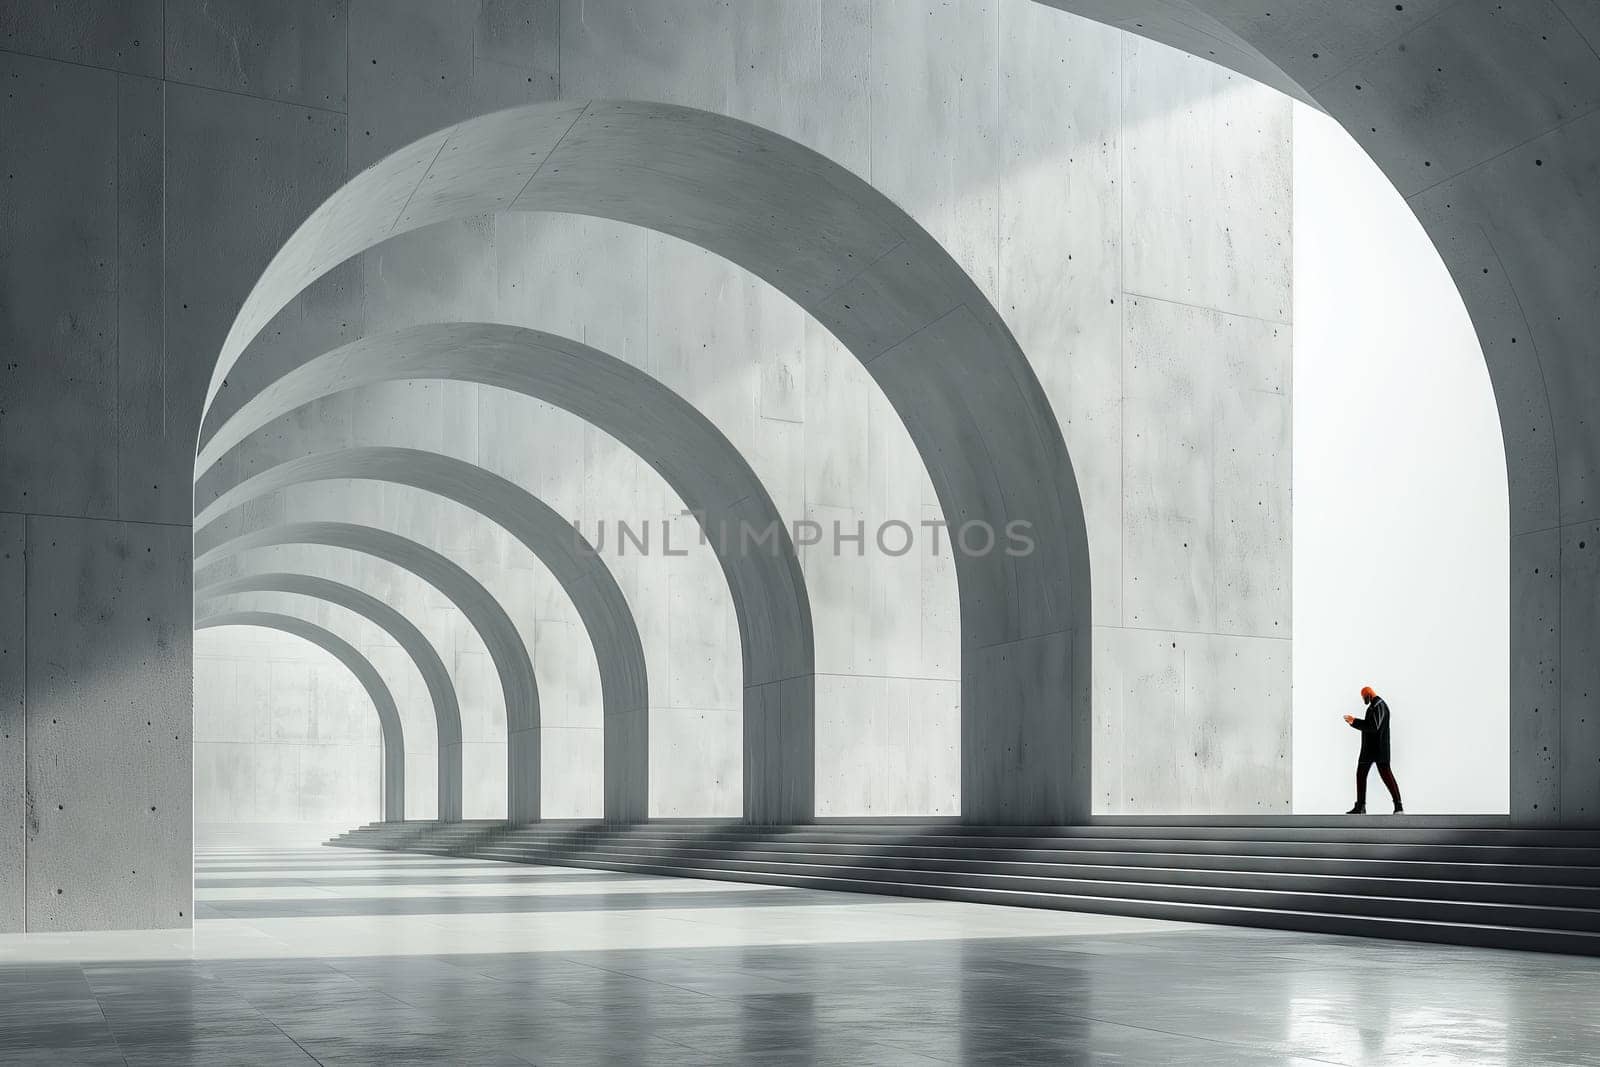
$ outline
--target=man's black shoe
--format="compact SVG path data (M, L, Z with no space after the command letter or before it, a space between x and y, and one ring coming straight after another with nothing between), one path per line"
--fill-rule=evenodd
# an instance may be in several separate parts
M1393 814L1403 814L1404 812L1403 804L1397 803L1394 808Z
M1357 804L1345 814L1350 815L1362 815L1366 814L1366 810L1365 806L1361 804Z

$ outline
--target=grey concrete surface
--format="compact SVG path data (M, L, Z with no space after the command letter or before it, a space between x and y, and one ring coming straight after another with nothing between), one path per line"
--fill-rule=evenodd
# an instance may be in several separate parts
M9 511L108 517L117 516L117 458L113 450L94 447L106 426L116 424L118 405L117 295L118 187L103 178L118 166L117 75L0 52L0 79L7 87L3 115L7 156L20 164L9 172L3 211L6 304L36 309L40 314L5 316L0 348L10 354L0 368L6 417L0 421L0 507ZM73 138L59 137L60 122L78 131ZM16 357L49 352L51 359Z
M384 754L380 725L372 700L348 667L320 646L271 628L222 627L196 630L194 775L196 848L223 828L243 823L313 834L330 823L382 819ZM199 603L196 621L224 612L257 610L296 616L342 637L378 670L396 703L406 744L406 811L409 818L431 820L436 814L437 757L432 714L414 666L380 629L349 610L293 594L247 592ZM500 742L498 772L504 781L504 741Z
M530 822L539 819L540 790L539 702L532 662L514 623L492 593L456 563L425 546L388 531L346 523L322 522L289 523L241 534L231 527L232 514L213 519L195 532L195 567L197 571L225 558L258 548L289 544L318 545L340 548L387 560L417 575L453 602L480 635L492 659L504 698L507 728L507 815L512 822Z
M814 667L812 625L804 581L787 526L748 463L704 416L646 374L606 354L571 340L513 326L442 322L374 335L305 361L235 407L201 449L196 463L202 500L228 487L226 456L273 419L339 391L391 380L441 378L503 388L547 401L606 431L649 463L679 495L706 532L726 576L739 622L744 673L744 813L754 822L805 822L813 812ZM642 716L633 716L636 725L621 735L648 742ZM511 490L513 485L487 474L485 484ZM571 532L563 531L557 538L571 544Z
M25 930L25 884L27 797L26 782L26 630L24 610L26 583L26 518L0 512L0 606L0 669L0 934Z
M1600 226L1600 207L1589 195L1600 158L1600 17L1584 0L1532 0L1517 5L1428 0L1398 5L1297 0L1249 9L1220 0L1148 0L1136 8L1093 0L1048 0L1053 6L1105 19L1250 73L1260 72L1254 55L1271 65L1269 81L1293 86L1339 121L1407 197L1451 271L1479 334L1500 409L1511 502L1512 813L1521 821L1584 824L1600 818L1600 740L1591 728L1593 688L1587 668L1600 646L1591 571L1577 545L1596 517L1600 443L1590 414L1600 393L1600 371L1592 357L1592 339L1600 325L1600 267L1591 236ZM1215 49L1195 47L1198 32L1222 41Z
M114 520L143 524L161 552L187 558L193 444L203 377L193 368L211 360L234 303L286 233L346 176L343 121L239 95L184 87L164 79L165 34L181 20L159 0L38 2L0 2L0 146L7 191L0 199L0 265L5 307L0 339L0 507L66 536L58 542L107 548L81 576L107 583L103 598L137 597L145 580L143 550L127 552ZM145 721L163 729L151 743L110 742L93 699L71 714L71 729L34 732L27 773L44 776L33 791L54 793L69 778L85 785L76 814L36 797L40 828L25 835L29 869L40 878L26 916L35 929L189 924L188 807L164 790L189 781L190 605L170 575L139 605L161 637L156 650L146 635L102 625L87 657L78 657L79 588L75 569L49 583L30 579L2 628L26 630L32 656L90 677L114 660ZM238 285L218 309L204 307L186 285L192 277ZM191 323L215 310L223 317L215 336L192 344ZM157 808L108 802L110 793L154 791ZM236 159L230 196L204 183ZM8 897L0 908L0 927L25 921ZM214 240L228 249L213 260L201 249Z
M6 49L94 67L154 77L161 76L164 0L78 0L69 4L51 5L47 13L28 0L5 0L0 5L0 40Z
M241 385L218 397L251 340L297 293L343 261L386 238L429 224L495 210L563 211L608 217L673 234L745 266L793 298L868 366L917 443L951 525L1025 523L1037 540L1031 555L956 555L963 618L963 813L979 821L1054 821L1088 813L1090 660L1088 548L1076 481L1049 403L1001 317L953 259L912 219L851 173L785 137L704 111L632 102L572 102L520 108L474 119L416 142L369 169L321 206L279 253L247 299L223 348L208 391L200 465L217 456L216 435L252 392ZM761 701L770 709L811 697L779 688ZM973 374L974 353L990 363L988 374Z
M220 612L195 621L195 630L234 626L251 626L272 629L301 638L322 648L341 662L357 680L371 701L380 723L383 743L382 808L384 821L405 821L405 749L403 728L394 698L377 669L352 645L323 627L292 615L275 612L234 610Z
M292 801L268 814L251 812L245 790L234 792L223 787L232 766L250 763L258 799L274 774L288 771L289 758L262 746L296 745L296 791L309 822L325 822L377 811L382 792L381 740L368 698L347 669L323 650L277 632L234 629L209 631L206 642L196 645L196 823L271 821L292 808ZM408 819L437 820L439 810L440 756L435 709L422 671L388 631L350 607L296 593L245 591L196 601L196 621L225 611L258 610L292 615L326 629L353 646L376 669L395 700L405 741L405 803ZM351 789L336 806L324 801L319 767L339 757L332 745L369 745L356 761L370 754L371 788L366 794ZM265 552L257 550L197 574L197 585L211 585L243 558L255 564ZM495 770L504 779L504 721L493 735L501 739ZM355 710L340 714L341 703Z
M1590 1008L1600 961L1584 958L886 898L591 871L239 842L197 855L197 895L204 910L193 937L178 943L131 933L112 951L77 939L25 946L0 969L0 1058L27 1063L383 1063L748 1065L808 1063L885 1065L1118 1063L1183 1065L1447 1064L1594 1065L1600 1020Z
M440 655L419 628L389 604L352 586L313 575L273 572L249 574L196 586L196 603L246 592L277 592L301 595L344 607L368 619L387 633L412 661L427 686L433 713L437 750L437 818L441 821L460 821L462 809L462 732L460 710L453 681Z
M333 111L348 111L349 0L287 0L267 6L244 0L164 0L164 68L173 80L214 89Z
M327 546L295 544L259 548L221 560L197 572L197 584L206 585L252 573L283 572L319 577L356 588L402 611L438 651L454 686L461 718L463 818L506 818L508 735L503 696L494 663L480 635L452 601L412 572L378 557ZM290 610L336 630L379 666L400 705L408 736L437 736L432 701L425 682L408 655L379 628L344 608L292 594L254 593L236 595L266 610ZM408 746L408 809L420 818L437 817L437 751L433 743ZM360 519L364 509L335 510L323 507L249 508L241 529L254 530L293 521ZM217 635L206 647L207 658L230 660L239 679L255 678L260 672L249 664L257 655L239 633ZM488 588L499 580L475 566L469 558L462 565ZM549 734L547 690L541 683L541 722ZM421 538L421 543L450 556L454 549ZM242 740L251 740L243 727L232 732ZM546 765L551 755L548 744L540 745ZM402 535L418 539L409 524ZM594 763L599 766L599 744L594 745ZM590 817L600 814L597 796ZM318 714L323 706L320 693L316 695ZM548 797L547 780L540 789ZM242 703L249 691L240 689Z
M261 471L225 489L224 468L214 468L196 485L197 521L200 525L263 494L312 481L351 479L384 481L410 486L457 501L506 530L546 564L573 602L593 646L600 673L604 722L604 812L608 821L639 822L648 816L649 780L649 696L643 648L629 605L606 563L591 544L554 510L515 483L467 462L414 448L355 447L302 457ZM454 797L448 807L441 791L441 819L460 818L460 722L448 676L435 653L437 683L448 689L455 742ZM432 647L396 610L344 586L336 593L359 596L366 608L382 608L385 628L399 636L404 626L412 631L403 643L414 656ZM246 576L222 584L241 588L252 580ZM440 736L446 735L445 709L441 709Z
M186 860L191 848L192 633L190 627L192 569L189 531L184 527L29 516L27 522L26 759L26 920L29 931L188 926L192 918Z

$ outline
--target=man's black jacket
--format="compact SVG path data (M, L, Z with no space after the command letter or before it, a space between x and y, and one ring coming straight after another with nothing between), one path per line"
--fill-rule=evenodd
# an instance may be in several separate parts
M1389 763L1391 756L1391 733L1390 710L1384 699L1380 697L1374 699L1367 707L1366 718L1357 718L1350 724L1362 733L1360 759L1383 763Z

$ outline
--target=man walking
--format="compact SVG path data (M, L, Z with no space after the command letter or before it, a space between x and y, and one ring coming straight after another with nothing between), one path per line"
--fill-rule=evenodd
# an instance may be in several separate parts
M1393 800L1395 814L1403 813L1404 809L1399 788L1390 767L1391 751L1391 719L1389 707L1384 699L1378 696L1371 686L1361 689L1361 696L1367 707L1366 718L1358 719L1348 714L1344 716L1345 722L1362 733L1356 778L1357 794L1355 805L1347 814L1366 814L1366 781L1372 765L1376 763L1379 773Z

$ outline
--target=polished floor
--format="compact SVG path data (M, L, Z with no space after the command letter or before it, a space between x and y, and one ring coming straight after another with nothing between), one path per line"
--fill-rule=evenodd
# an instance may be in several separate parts
M231 847L206 850L196 862L197 924L191 931L0 936L0 1064L1073 1064L1600 1064L1600 959L1441 947L1005 908L341 850Z

